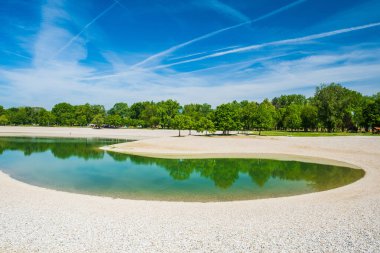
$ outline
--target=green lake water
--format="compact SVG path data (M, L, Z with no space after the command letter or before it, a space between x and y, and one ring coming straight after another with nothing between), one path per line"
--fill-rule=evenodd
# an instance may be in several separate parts
M326 190L342 186L353 182L364 176L364 170L338 166L292 161L285 161L262 159L244 159L228 158L206 159L168 159L152 158L102 151L98 147L117 143L121 140L99 139L36 138L18 137L0 137L0 169L15 179L34 185L63 191L130 199L182 201L221 201L254 199L295 195Z

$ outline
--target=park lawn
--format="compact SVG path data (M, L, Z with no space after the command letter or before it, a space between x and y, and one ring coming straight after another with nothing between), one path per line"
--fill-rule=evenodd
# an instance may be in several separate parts
M330 136L380 136L380 135L376 134L372 134L371 132L363 133L359 133L339 132L334 132L330 133L326 132L314 132L294 131L262 131L260 136L282 136L303 137L309 137ZM259 135L259 131L253 131L249 134L255 135Z

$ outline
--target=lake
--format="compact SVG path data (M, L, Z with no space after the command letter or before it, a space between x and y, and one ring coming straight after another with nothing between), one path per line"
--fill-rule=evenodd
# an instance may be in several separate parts
M42 187L63 191L117 198L152 200L183 201L220 201L243 200L277 197L295 195L328 190L352 183L363 177L365 173L363 170L339 166L293 161L285 161L264 159L230 158L200 159L169 159L153 158L102 151L99 147L126 141L110 139L62 138L0 137L0 169L13 178L26 183Z

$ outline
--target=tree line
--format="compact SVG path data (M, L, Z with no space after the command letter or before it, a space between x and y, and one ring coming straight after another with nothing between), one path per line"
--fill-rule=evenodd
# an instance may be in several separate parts
M307 98L303 95L298 94L288 95L282 95L271 100L266 99L260 103L245 100L240 102L235 101L218 105L215 109L208 104L188 104L181 106L177 101L170 99L158 102L149 101L139 102L129 105L123 102L116 103L108 112L103 105L72 105L65 102L56 104L50 111L40 107L14 107L6 109L0 105L0 125L27 125L50 126L71 126L118 127L158 128L167 129L178 129L181 135L181 130L188 129L190 135L192 130L199 132L212 133L216 131L222 131L224 135L232 131L247 131L256 130L260 132L264 130L309 131L325 131L329 132L344 131L369 131L380 125L380 92L371 96L365 96L358 92L344 87L339 84L333 83L317 87L314 96Z

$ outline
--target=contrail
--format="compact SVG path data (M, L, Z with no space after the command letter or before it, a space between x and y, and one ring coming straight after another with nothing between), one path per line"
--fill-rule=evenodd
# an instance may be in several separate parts
M186 72L185 74L201 72L217 69L229 67L229 69L233 68L233 66L244 65L249 66L247 65L252 65L253 63L257 63L283 57L295 54L300 52L295 52L293 53L288 53L276 55L269 56L265 57L257 58L253 60L250 60L242 62L225 64L215 66L202 69L199 69L191 71ZM163 64L162 67L165 67Z
M337 30L333 31L316 34L306 36L297 38L276 41L259 44L234 49L216 53L197 58L191 59L170 64L163 65L157 66L147 70L152 70L161 69L181 64L198 61L202 60L221 56L229 54L238 53L258 49L268 46L276 45L280 45L291 44L308 41L321 38L329 37L341 34L359 30L380 26L380 22L376 23L373 23L365 25L347 28ZM96 80L117 77L131 73L128 71L107 75L95 77L85 78L85 80Z
M273 11L267 14L253 20L250 22L256 22L272 16L282 12L289 9L306 1L308 0L299 0Z
M123 4L119 1L117 0L112 0L121 6L123 8L127 10L129 9Z
M208 69L196 70L187 72L187 73L191 73L209 70L223 67L233 65L244 64L252 64L256 62L260 62L268 60L286 56L293 54L294 53L290 53L286 54L282 54L273 56L264 57L253 60L251 60L243 62L231 64L226 64L222 66L218 66L207 68ZM113 74L90 77L79 79L82 80L86 81L99 80L113 78L124 76L126 76L132 72L130 71L124 71L126 72L121 72ZM168 66L166 65L162 65L153 68L143 69L148 71L165 68Z
M293 44L295 43L308 41L316 39L334 36L336 35L350 32L369 28L373 27L380 26L380 22L376 23L373 23L365 25L347 28L337 30L333 31L316 34L306 36L297 38L282 40L270 42L243 47L238 48L212 54L196 58L165 65L157 66L157 68L169 67L181 64L193 62L202 60L212 58L218 57L230 54L238 53L262 48L267 46L280 45Z
M27 56L16 53L8 50L3 50L3 52L17 56L25 59L32 60L32 58Z
M194 56L205 54L209 54L215 52L221 51L223 50L235 48L240 47L238 46L228 46L230 47L226 47L214 50L209 51L205 51L191 54L181 56L172 58L169 58L169 60L177 60L187 58Z
M114 2L107 8L99 14L82 28L82 30L74 36L62 47L54 54L52 58L56 57L57 56L68 47L77 39L78 39L81 34L89 27L95 22L109 11L117 4L119 4L119 2L114 0Z
M141 66L151 61L171 53L179 49L196 42L216 35L225 31L226 31L240 27L245 25L254 23L259 21L270 17L286 10L307 1L308 0L298 0L288 5L282 7L264 15L257 18L231 26L223 28L207 34L201 36L180 44L179 44L168 49L153 55L138 63L132 66L132 68Z

